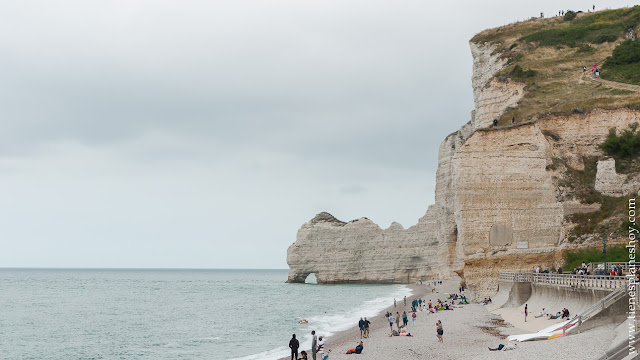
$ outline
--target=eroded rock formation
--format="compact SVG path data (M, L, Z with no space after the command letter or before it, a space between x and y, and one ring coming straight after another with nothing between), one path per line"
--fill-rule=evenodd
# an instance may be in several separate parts
M529 123L489 129L493 121L521 99L525 91L522 83L497 81L495 75L506 64L492 45L470 43L474 59L472 84L474 91L475 108L468 123L445 139L439 147L435 201L416 225L404 230L398 223L384 230L366 218L345 223L326 213L319 214L298 231L296 242L288 250L287 259L290 269L288 282L303 282L309 273L315 273L320 283L368 282L377 283L412 282L420 278L451 278L459 276L481 297L496 290L499 270L528 271L535 265L558 266L562 260L562 249L575 246L567 241L567 234L573 225L568 219L568 215L597 211L601 205L582 203L575 198L566 184L566 166L578 170L584 169L583 158L604 155L598 146L606 139L610 128L625 129L635 122L640 122L640 112L626 109L612 110L596 110L589 113L547 117ZM637 192L640 185L639 178L616 174L614 163L608 160L598 163L595 187L605 195L616 196Z

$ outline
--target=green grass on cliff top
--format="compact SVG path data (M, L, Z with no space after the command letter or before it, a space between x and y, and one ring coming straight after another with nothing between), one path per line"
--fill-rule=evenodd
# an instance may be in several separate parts
M640 6L589 13L580 13L572 20L565 20L562 16L544 19L534 19L480 32L471 41L481 43L490 42L498 45L497 49L508 62L506 67L497 75L526 83L526 92L517 107L508 110L499 120L499 125L508 125L514 116L517 123L535 121L549 115L565 114L587 112L595 108L615 109L624 107L640 109L640 92L622 90L590 79L592 65L597 64L602 68L601 77L615 81L640 84L640 62L634 62L602 67L603 62L613 54L615 47L625 42L625 33L629 26L639 29L640 21ZM583 76L582 66L587 66L587 75ZM630 48L622 50L629 51L634 50ZM640 39L634 43L640 44Z
M564 256L565 258L565 263L563 267L563 271L570 271L576 267L581 266L582 262L588 263L603 262L604 255L601 248L592 248L590 249L584 249L569 251L565 252ZM607 262L628 262L629 258L628 249L624 246L607 246Z

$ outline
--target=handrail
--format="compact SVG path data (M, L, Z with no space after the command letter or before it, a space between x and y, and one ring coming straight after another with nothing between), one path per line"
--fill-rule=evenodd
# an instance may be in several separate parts
M619 288L625 286L627 280L625 276L597 275L554 274L550 273L529 273L507 272L501 272L499 275L499 280L515 282L528 282L555 285L583 288L604 289L614 290Z
M596 315L601 311L607 308L617 301L623 296L627 294L625 287L620 287L595 303L588 308L579 315L575 317L562 327L563 335L566 335L566 331L573 326L580 326L584 322L592 317Z

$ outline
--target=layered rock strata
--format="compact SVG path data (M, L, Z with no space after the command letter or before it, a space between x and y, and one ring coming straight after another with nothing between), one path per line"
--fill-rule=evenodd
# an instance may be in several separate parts
M489 129L490 124L524 96L523 84L498 82L494 75L506 64L492 45L470 44L474 59L473 84L475 108L468 123L445 139L439 149L435 201L416 225L404 230L398 223L384 230L365 217L345 224L326 213L321 213L298 230L296 242L288 249L287 260L290 267L288 282L303 282L308 274L315 273L319 283L370 282L375 283L412 282L420 278L448 278L461 277L480 297L496 291L499 271L527 271L537 264L547 268L562 264L562 249L575 246L567 242L568 232L573 226L566 218L572 214L597 211L601 204L581 204L562 183L566 168L558 169L557 162L577 170L584 169L583 158L603 155L598 145L605 140L611 127L621 130L640 120L640 112L626 109L593 111L587 114L552 116L530 123ZM595 188L607 196L620 196L638 191L640 186L637 177L616 174L614 163L607 159L598 164Z

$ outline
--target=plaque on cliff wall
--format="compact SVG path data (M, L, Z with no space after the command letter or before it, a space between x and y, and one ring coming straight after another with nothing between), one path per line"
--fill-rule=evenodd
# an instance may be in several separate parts
M517 242L516 247L519 249L527 249L529 248L528 243L528 241L519 241L521 242Z
M490 234L490 245L495 246L508 246L512 244L513 235L513 231L511 226L500 224L495 224L491 227Z

